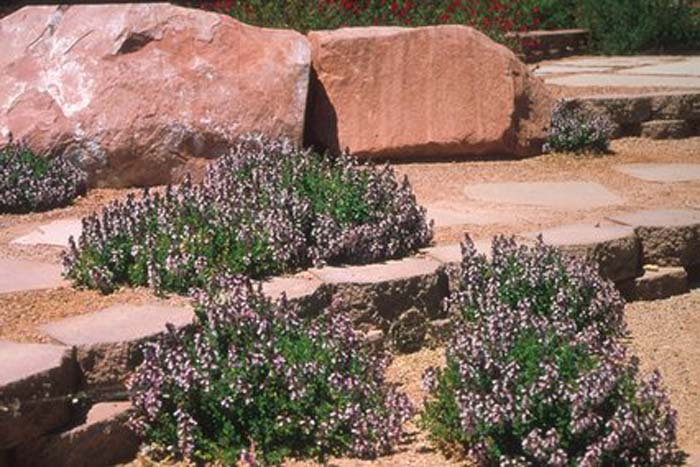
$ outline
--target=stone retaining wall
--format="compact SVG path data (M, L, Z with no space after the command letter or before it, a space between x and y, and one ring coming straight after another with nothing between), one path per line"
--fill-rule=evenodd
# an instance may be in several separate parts
M672 139L700 135L700 92L671 92L669 93L655 93L639 95L617 95L582 97L566 99L564 104L569 108L576 108L602 115L606 115L612 122L614 126L613 137L640 136L655 139Z

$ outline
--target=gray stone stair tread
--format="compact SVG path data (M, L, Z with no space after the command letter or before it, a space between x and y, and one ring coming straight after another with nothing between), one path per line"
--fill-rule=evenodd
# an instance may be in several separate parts
M633 228L619 225L601 225L597 226L592 224L568 224L538 231L527 232L521 235L527 238L536 239L541 234L545 243L552 245L564 246L565 245L589 245L623 238L634 234Z
M33 245L37 245L41 244L45 245L68 246L70 236L74 237L76 241L82 231L82 223L80 219L60 219L37 227L27 234L12 240L11 244Z
M42 373L62 366L64 356L68 348L63 346L44 344L9 342L11 341L0 340L0 387L4 386L10 383L22 380L32 375Z
M657 209L653 210L643 210L631 213L623 214L612 216L608 219L618 223L635 227L677 227L700 224L700 210L684 209Z
M62 267L57 264L10 258L0 258L0 293L5 293L55 288L68 285L68 282L63 279L62 274Z
M356 266L340 267L328 267L318 268L309 270L318 278L327 283L337 284L342 283L354 283L363 284L378 283L409 278L434 273L441 263L433 259L425 258L410 257L400 260L394 260L383 263Z
M192 321L194 314L192 308L157 305L130 305L125 304L113 306L97 312L68 318L41 326L40 330L48 336L64 344L77 346L104 343L116 343L137 340L162 332L165 328L166 323L171 323L177 326L185 326Z
M596 182L565 181L563 182L511 182L472 184L465 187L464 192L469 198L489 202L518 205L529 205L568 210L588 209L620 204L624 200Z
M700 180L700 164L695 164L673 163L669 164L657 163L637 163L633 164L623 164L614 166L615 170L636 178L647 181L660 182L679 182Z

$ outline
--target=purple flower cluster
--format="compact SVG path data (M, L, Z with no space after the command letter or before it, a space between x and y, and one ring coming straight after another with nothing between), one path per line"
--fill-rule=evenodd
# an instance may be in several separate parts
M570 107L567 103L562 101L555 105L553 112L547 140L543 147L543 152L581 152L604 153L609 150L609 141L613 131L613 125L609 118L603 115L589 113L577 108Z
M36 155L23 143L11 142L0 150L0 213L19 213L45 210L66 205L86 190L86 173L64 157L60 156L48 159Z
M494 241L491 261L478 254L468 238L464 246L459 285L447 302L455 327L446 352L447 368L427 370L423 385L429 392L421 422L438 444L462 450L480 464L578 466L619 465L681 465L683 457L676 444L676 416L656 374L645 380L639 379L637 359L628 357L621 339L626 333L623 317L623 303L612 284L601 279L594 266L563 255L539 241L534 247L519 246L511 239L497 237Z
M222 274L208 288L195 293L197 317L192 327L184 330L170 329L160 341L145 345L143 362L128 383L135 412L132 425L165 454L197 461L220 461L227 465L242 462L280 463L288 456L325 458L330 455L350 455L367 458L388 452L404 435L403 425L414 413L408 398L384 382L384 371L389 362L388 355L373 352L355 331L339 303L335 303L319 317L312 320L302 320L284 298L275 303L266 298L243 276Z
M139 199L133 197L113 203L98 214L83 219L83 232L77 243L73 242L65 260L66 272L77 284L109 291L118 284L147 285L155 289L183 292L208 283L215 274L225 271L260 277L314 264L346 262L368 262L406 255L429 243L432 237L432 227L426 221L424 209L418 205L407 181L398 184L390 167L376 170L361 166L347 155L333 158L298 149L287 140L271 140L260 135L252 135L239 140L230 153L211 164L201 185L186 182L176 187L167 187L164 192L147 192Z

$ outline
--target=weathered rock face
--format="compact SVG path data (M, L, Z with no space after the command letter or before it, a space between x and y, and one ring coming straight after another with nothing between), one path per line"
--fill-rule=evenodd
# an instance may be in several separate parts
M533 76L512 52L472 28L461 26L438 26L411 29L391 27L357 28L312 32L308 36L311 45L313 74L311 84L306 138L308 142L336 151L348 149L359 157L430 157L493 154L527 155L538 150L545 136L553 102L542 82Z
M244 25L227 16L164 4L148 4L25 7L0 21L0 145L10 137L26 138L33 150L52 153L68 152L90 171L92 185L107 186L151 185L169 182L204 165L203 159L222 154L228 141L245 132L258 131L274 136L286 136L301 142L311 54L305 37L293 31L271 30Z

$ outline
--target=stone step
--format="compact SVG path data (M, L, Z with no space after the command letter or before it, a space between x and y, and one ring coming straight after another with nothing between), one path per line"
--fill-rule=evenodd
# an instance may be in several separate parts
M672 183L679 182L700 181L700 164L668 163L670 164L658 163L637 163L635 164L623 164L614 166L614 169L627 175L644 181Z
M20 259L6 258L0 258L0 293L6 293L35 290L48 289L67 286L68 282L63 279L62 274L63 269L60 265Z
M195 316L192 308L157 305L116 305L106 309L92 313L71 317L44 325L38 328L46 335L63 344L76 347L76 357L88 388L116 386L120 387L128 373L141 362L140 346L145 342L154 339L165 331L167 322L181 328L190 324Z
M65 247L69 246L69 237L73 236L77 243L77 241L82 231L82 223L80 219L61 219L37 227L27 234L12 240L11 244L30 245L51 245Z
M542 235L543 241L547 244L558 247L563 251L572 255L597 262L602 276L615 282L638 277L642 272L640 243L632 227L615 225L571 224L544 230L524 233L520 235L531 241Z
M629 281L624 282L618 286L626 300L631 301L646 301L657 300L683 294L689 292L688 276L685 270L679 267L666 267L645 271L644 275Z
M298 305L302 316L311 315L329 306L332 294L330 289L318 278L309 272L305 271L291 276L285 276L275 277L262 283L262 292L271 299L276 300L284 293L288 301L292 304Z
M640 239L642 247L642 264L655 264L661 266L675 266L690 267L700 264L700 210L682 209L661 209L659 210L644 210L610 217L609 220L622 225L626 225L634 228L636 234Z
M679 139L686 138L692 135L693 126L687 120L652 120L641 123L640 136L643 137L653 139Z
M72 350L63 346L0 341L0 450L7 449L27 440L41 435L62 426L70 421L74 411L71 396L78 389L79 379L78 371Z
M348 308L347 312L354 324L360 329L379 328L388 334L391 324L415 317L416 312L428 320L443 318L442 301L448 292L448 283L443 264L439 261L428 257L410 257L405 259L375 264L343 267L328 267L313 269L309 271L330 286L334 296L339 297ZM405 313L410 313L409 317L401 318Z
M139 438L126 424L131 406L129 402L108 402L95 404L89 411L83 423L65 432L44 436L20 445L14 452L14 467L95 467L110 466L131 461L137 454L140 442Z

